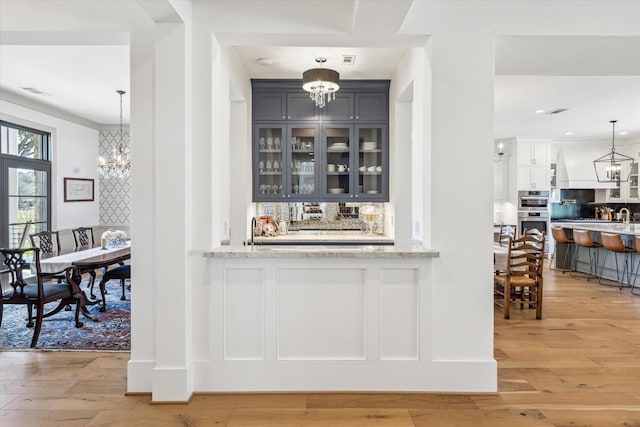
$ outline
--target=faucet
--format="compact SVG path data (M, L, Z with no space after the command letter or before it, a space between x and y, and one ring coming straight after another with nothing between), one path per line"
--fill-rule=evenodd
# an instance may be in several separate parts
M254 240L255 230L257 226L257 221L255 217L252 217L251 224L250 234L251 234L250 244L253 248L254 244Z
M624 223L628 224L630 221L630 214L629 209L625 207L626 208L621 208L619 212L622 216L624 210L626 214L623 219L623 223Z

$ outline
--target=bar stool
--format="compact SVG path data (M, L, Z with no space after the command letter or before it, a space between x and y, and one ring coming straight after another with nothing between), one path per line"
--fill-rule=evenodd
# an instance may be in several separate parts
M608 250L605 254L602 266L599 280L599 284L608 285L608 284L602 282L602 276L606 261L607 256L609 252L613 252L616 263L616 275L620 290L622 289L626 272L627 278L627 283L631 284L630 277L631 275L629 267L629 257L632 261L632 254L637 251L633 248L625 246L620 235L611 233L603 233L601 235L602 245ZM618 254L620 253L624 254L624 264L622 274L621 276L620 273L618 263Z
M570 274L576 271L576 264L578 256L578 250L580 247L587 248L589 253L589 261L590 267L587 276L587 282L592 278L598 278L597 271L597 266L598 250L604 246L598 242L593 242L589 231L585 230L573 229L573 238L575 242L575 250L572 268Z
M555 248L550 260L549 267L550 270L561 270L563 274L567 271L571 271L571 266L568 270L564 268L560 269L552 268L553 262L557 252L557 245L560 243L567 244L567 250L566 250L562 266L566 266L567 258L570 252L573 248L573 255L575 258L575 242L573 238L569 238L566 233L564 228L556 226L551 226L552 235L556 243ZM573 264L573 259L571 259L571 265Z
M637 258L639 258L638 265L636 268L635 274L634 275L634 279L631 288L631 293L635 295L640 295L635 293L634 293L636 278L637 280L638 271L640 268L640 257ZM635 246L636 254L637 252L640 256L640 236L635 235Z

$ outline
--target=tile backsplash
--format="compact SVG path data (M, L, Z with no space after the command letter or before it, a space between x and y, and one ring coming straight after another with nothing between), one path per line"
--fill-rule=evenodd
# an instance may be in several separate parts
M306 202L304 203L256 203L256 217L269 216L275 221L286 220L289 224L289 230L338 230L370 231L380 234L384 234L384 203L320 203Z

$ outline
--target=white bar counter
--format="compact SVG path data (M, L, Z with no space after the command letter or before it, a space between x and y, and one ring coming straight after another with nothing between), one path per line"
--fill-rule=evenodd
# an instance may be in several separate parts
M596 222L552 222L552 225L568 229L577 229L586 230L594 232L598 232L613 233L625 235L640 236L640 223L628 223Z
M433 327L439 301L434 300L433 270L439 251L419 247L403 248L392 246L229 246L203 252L208 265L208 285L195 290L193 319L202 320L194 323L194 386L196 391L415 391L491 391L491 387L478 385L495 384L495 360L455 360L439 357L433 353L433 344L447 338L448 331Z

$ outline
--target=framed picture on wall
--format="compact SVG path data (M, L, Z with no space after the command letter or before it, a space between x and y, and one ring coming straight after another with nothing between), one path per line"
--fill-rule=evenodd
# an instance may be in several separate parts
M64 177L64 202L77 202L94 201L94 179L76 178L72 178Z

